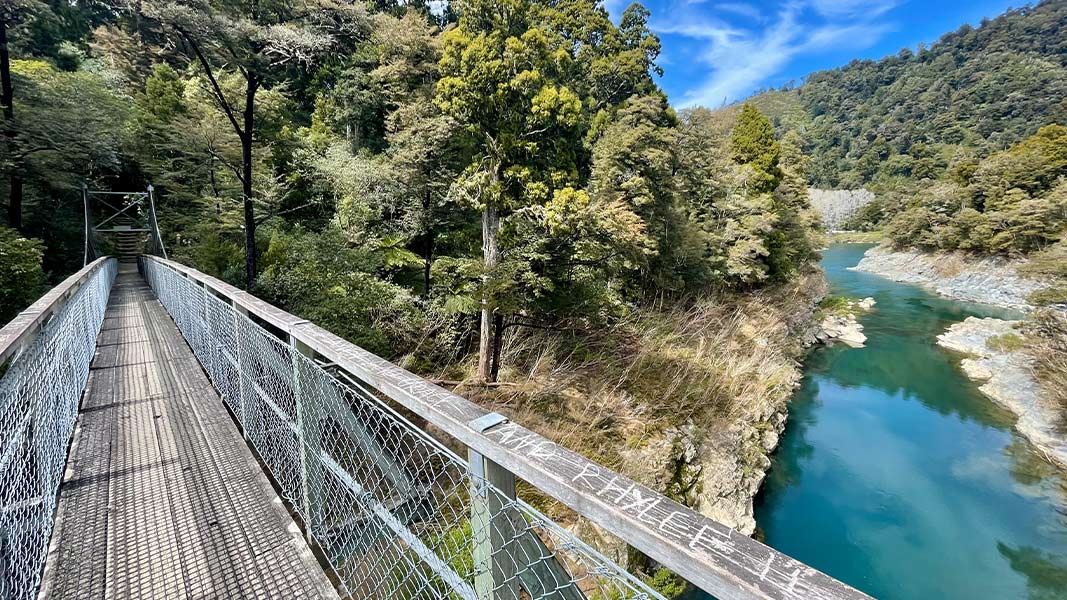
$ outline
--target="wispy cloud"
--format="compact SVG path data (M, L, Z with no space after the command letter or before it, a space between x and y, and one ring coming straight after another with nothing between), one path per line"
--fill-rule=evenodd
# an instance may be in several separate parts
M771 9L733 1L696 7L691 5L692 0L674 2L659 16L654 15L652 26L660 35L681 37L693 47L692 53L705 75L694 81L674 103L684 107L698 105L715 106L740 99L780 73L794 60L805 55L844 49L863 49L875 43L893 27L886 15L900 0L791 0Z

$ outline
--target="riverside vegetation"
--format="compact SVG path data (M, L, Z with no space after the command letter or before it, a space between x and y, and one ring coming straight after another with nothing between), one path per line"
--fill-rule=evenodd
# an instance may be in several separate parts
M136 190L155 185L161 230L172 257L239 286L425 376L458 384L462 393L519 418L550 436L749 533L753 530L751 502L784 419L784 403L799 374L793 330L803 327L822 292L821 277L811 266L821 235L808 198L804 141L794 134L777 137L770 121L751 105L726 120L705 109L675 112L655 82L660 44L640 3L629 6L616 25L593 0L461 0L434 12L423 2L152 0L88 3L47 0L3 0L0 11L3 122L0 161L8 226L0 234L0 292L6 317L32 300L45 286L80 266L82 237L81 181L96 189ZM606 540L600 545L639 570L651 570L643 559Z
M835 239L873 242L884 238L900 255L873 250L864 261L869 269L901 280L927 283L949 295L963 299L1010 304L1030 311L1022 351L1031 355L1044 397L1060 407L1060 429L1067 433L1067 397L1064 392L1067 319L1067 153L1067 3L1053 0L1009 11L976 27L965 25L934 44L876 61L855 61L842 68L811 75L802 85L764 92L749 100L770 117L780 132L795 131L809 143L804 148L811 162L809 181L816 187L870 190L875 196L840 222L840 229L856 230Z
M935 46L813 75L800 87L771 91L725 109L673 110L656 84L660 47L644 7L633 3L615 24L596 0L460 0L435 11L422 1L260 0L250 6L214 0L73 3L56 0L0 0L2 108L0 201L7 207L8 228L0 228L0 306L8 317L81 262L82 224L80 185L117 190L157 189L161 229L172 257L237 285L431 379L435 379L748 534L755 530L752 503L786 422L786 403L800 376L798 359L815 335L811 320L839 314L813 261L825 241L808 189L866 188L875 195L843 228L886 232L897 244L938 246L954 232L956 249L1030 256L1030 268L1063 278L1063 242L1064 2L1045 2L948 35ZM599 547L674 592L678 583L614 540L586 531ZM1063 377L1061 337L1036 333L1029 344L1044 353L1046 378ZM544 510L573 527L590 527L542 500ZM1052 316L1041 331L1063 331Z

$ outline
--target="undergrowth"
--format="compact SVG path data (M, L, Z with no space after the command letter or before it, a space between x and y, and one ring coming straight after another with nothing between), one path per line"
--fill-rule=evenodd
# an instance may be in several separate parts
M507 414L510 418L595 461L623 472L623 457L638 454L669 428L696 424L701 431L721 430L787 397L798 378L799 341L792 331L808 321L810 308L823 290L821 277L811 275L793 283L750 294L717 294L686 304L659 302L637 308L611 324L587 329L553 330L509 327L503 343L501 386L493 388L465 387L458 391L487 407ZM646 483L669 474L631 472L626 474Z

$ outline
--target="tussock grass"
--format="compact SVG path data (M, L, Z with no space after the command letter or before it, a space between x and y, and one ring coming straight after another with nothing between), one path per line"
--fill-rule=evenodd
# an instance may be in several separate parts
M716 294L688 303L653 302L610 324L586 330L557 331L510 327L504 341L502 379L516 384L489 390L462 390L483 404L510 414L515 419L566 446L615 468L627 451L644 447L659 431L692 422L707 430L720 429L780 402L792 391L799 374L797 359L802 350L792 330L806 322L818 296L823 293L821 278L811 276L794 283L751 294Z
M1026 339L1019 335L1014 333L1004 333L1006 334L997 335L987 338L986 345L990 350L1006 352L1014 352L1023 349L1027 344Z
M1061 241L1045 249L1030 255L1026 263L1018 269L1021 273L1047 279L1052 283L1049 287L1035 292L1027 298L1029 302L1037 306L1044 306L1056 304L1067 304L1067 242Z
M1044 309L1036 313L1032 318L1030 342L1030 351L1035 359L1035 372L1048 399L1060 407L1061 413L1060 426L1061 430L1067 432L1067 313L1051 309Z
M820 317L831 316L845 316L856 313L857 309L853 304L859 300L843 296L828 296L819 302L818 307L818 313Z
M885 239L885 234L879 230L873 231L833 231L828 234L828 239L829 243L879 243Z

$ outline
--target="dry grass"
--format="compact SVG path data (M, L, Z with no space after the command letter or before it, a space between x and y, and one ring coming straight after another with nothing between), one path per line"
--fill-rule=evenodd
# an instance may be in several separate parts
M878 230L873 231L835 231L828 234L828 243L877 243L882 242L885 238L884 232Z
M705 467L712 480L743 490L746 473L766 460L758 440L744 436L780 410L801 374L797 360L802 351L797 330L807 327L816 303L826 292L823 275L814 273L793 284L745 295L714 295L683 305L662 303L645 306L609 325L566 332L509 327L504 341L501 379L509 385L493 388L460 385L457 392L589 458L687 504L695 505L691 494L701 494ZM520 484L520 495L557 522L571 529L615 560L625 562L631 559L623 542L527 484ZM697 465L686 467L681 439L690 440L705 453ZM473 360L449 374L449 379L473 378Z
M799 373L796 360L801 350L792 330L804 324L822 289L821 278L812 276L795 283L752 294L712 296L684 306L656 304L641 308L611 325L582 333L509 328L504 344L502 379L516 384L491 390L464 388L460 392L595 460L618 469L625 451L642 447L666 428L695 423L706 431L727 426L784 399L794 387Z
M1067 432L1067 312L1050 309L1044 309L1036 313L1032 320L1030 350L1036 360L1036 373L1047 398L1061 408L1061 420L1060 425L1063 431Z

